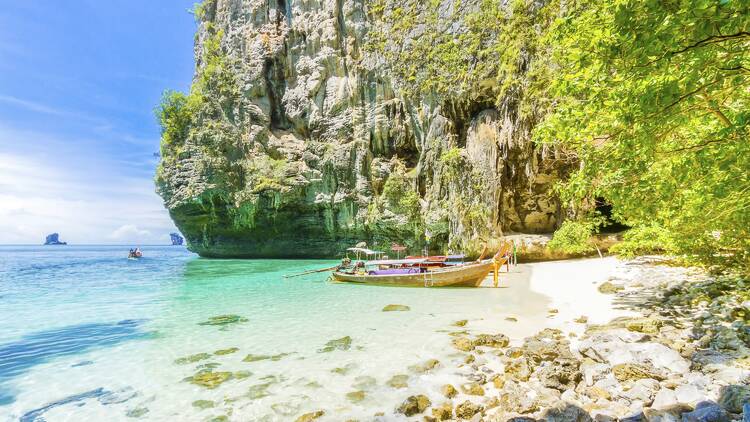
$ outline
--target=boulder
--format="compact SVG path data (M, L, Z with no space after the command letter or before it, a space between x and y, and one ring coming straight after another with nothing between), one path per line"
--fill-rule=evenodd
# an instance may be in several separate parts
M456 405L455 413L456 417L460 419L470 419L476 415L484 410L484 406L472 402L467 400L457 406Z
M731 385L720 388L720 396L718 404L729 412L731 413L738 414L742 413L744 404L750 403L750 386L746 385Z
M643 414L645 415L648 422L679 422L682 418L682 414L694 410L689 406L682 404L676 404L671 406L660 409L649 408L643 409Z
M529 386L524 383L519 383L508 381L504 387L500 394L500 407L507 412L514 412L520 414L525 414L534 412L539 410L539 391L532 390Z
M589 422L593 421L592 417L582 408L572 404L563 402L559 402L543 412L541 419L546 422Z
M521 357L521 358L514 359L509 361L505 364L505 373L509 376L519 381L527 381L531 374L531 370L525 358Z
M552 388L562 392L566 390L574 388L583 377L579 369L580 365L579 361L575 359L558 358L551 362L546 362L534 372L537 377L545 387Z
M403 415L407 416L411 416L422 413L430 406L431 406L431 402L427 396L423 395L415 395L407 398L396 410L397 413L405 414Z
M433 418L437 421L442 421L449 420L453 418L453 408L451 403L445 403L440 406L432 408L432 414Z
M508 346L510 339L506 335L502 334L480 334L472 342L475 347L480 346L486 346L496 348L502 348Z
M482 396L486 393L484 389L480 384L476 383L468 383L461 386L462 391L467 395Z
M688 412L682 414L682 422L723 422L731 420L731 419L727 412L717 404L712 402L704 401L697 404L695 410Z
M663 380L665 377L649 365L633 363L623 363L612 366L612 371L619 382L628 381L632 381L642 379L648 379Z
M706 400L705 394L702 393L696 386L692 385L680 385L675 388L675 395L677 399L678 403L683 404L694 406L698 403Z
M458 393L458 392L453 385L449 384L446 384L441 387L441 393L447 398L451 398L455 397Z
M466 352L474 350L475 346L471 340L465 337L455 337L452 342L453 346L457 349Z
M679 405L675 392L673 390L666 388L661 388L656 394L652 403L651 407L655 409L668 409L673 407Z

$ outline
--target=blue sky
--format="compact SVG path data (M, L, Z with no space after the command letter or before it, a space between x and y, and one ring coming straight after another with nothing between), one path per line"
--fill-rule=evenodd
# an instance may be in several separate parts
M0 243L41 243L47 233L59 232L62 239L72 243L106 243L147 244L168 242L168 233L175 229L154 190L153 178L159 142L159 129L153 111L165 89L188 90L193 70L193 40L196 24L189 11L195 0L24 0L5 2L0 10Z

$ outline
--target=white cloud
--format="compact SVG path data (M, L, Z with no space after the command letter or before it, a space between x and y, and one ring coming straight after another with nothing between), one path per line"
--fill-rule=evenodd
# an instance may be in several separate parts
M110 243L168 244L168 233L176 230L161 200L155 193L153 181L153 158L146 148L128 158L101 146L104 141L98 141L59 138L45 133L13 130L0 125L0 243L42 243L46 234L59 231L62 240L75 244Z
M151 236L151 232L147 230L140 229L135 225L131 224L127 224L121 226L114 231L110 234L110 238L117 240L137 241L144 238Z

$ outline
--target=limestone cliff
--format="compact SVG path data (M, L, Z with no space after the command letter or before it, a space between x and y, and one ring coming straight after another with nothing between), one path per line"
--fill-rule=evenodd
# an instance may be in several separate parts
M195 39L196 75L190 96L167 98L162 106L162 162L157 173L157 189L180 231L186 236L190 249L206 257L331 257L363 239L373 247L387 249L392 241L422 248L428 234L431 250L474 250L482 243L510 231L532 233L551 232L562 219L560 204L549 188L563 175L566 167L554 159L555 152L531 143L529 134L535 120L520 117L514 101L497 101L478 92L428 95L409 93L409 83L396 71L385 55L366 47L375 30L380 34L401 30L387 25L384 14L399 12L390 2L362 0L207 0L195 10L200 24ZM455 31L461 31L455 9L444 23ZM401 40L420 37L419 29L400 34ZM451 9L456 2L444 0L439 8Z

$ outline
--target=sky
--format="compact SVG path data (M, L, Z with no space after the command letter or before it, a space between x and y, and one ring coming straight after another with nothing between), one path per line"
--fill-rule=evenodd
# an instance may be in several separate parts
M153 111L165 89L188 91L193 72L193 39L196 26L194 18L188 11L195 0L20 0L5 2L0 10L0 244L41 244L48 233L59 232L61 240L74 244L165 244L169 242L169 233L176 230L155 190L153 181L159 148L159 128Z

